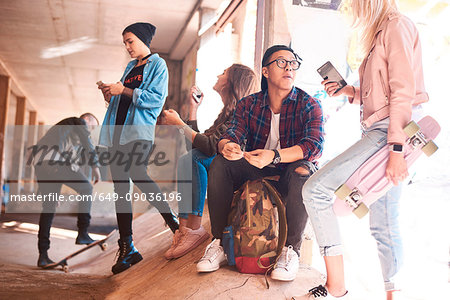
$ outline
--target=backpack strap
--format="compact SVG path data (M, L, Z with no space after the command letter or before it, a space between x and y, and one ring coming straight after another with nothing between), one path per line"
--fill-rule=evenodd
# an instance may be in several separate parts
M262 182L273 196L273 200L274 200L277 207L278 214L279 228L278 244L276 254L276 260L281 254L282 250L285 245L287 238L287 220L285 207L281 199L281 195L279 193L270 183L265 180L267 179L263 179Z
M264 254L258 259L257 263L260 268L266 268L267 270L265 274L265 281L268 290L270 286L267 277L268 272L273 269L273 268L281 254L283 248L286 242L287 238L287 219L286 214L285 207L281 199L281 195L279 193L267 180L269 180L272 178L263 178L262 181L263 185L267 188L269 192L273 197L272 197L277 207L279 227L278 243L277 250L269 252ZM263 266L260 260L266 257L275 257L274 261L271 265L267 266Z
M275 251L271 251L262 255L258 258L257 265L262 269L266 269L265 275L264 276L267 289L271 288L270 287L267 277L269 271L272 270L277 260L280 255ZM262 258L266 258L267 256L267 258L276 257L275 261L271 264L268 266L266 266L262 265L261 260Z

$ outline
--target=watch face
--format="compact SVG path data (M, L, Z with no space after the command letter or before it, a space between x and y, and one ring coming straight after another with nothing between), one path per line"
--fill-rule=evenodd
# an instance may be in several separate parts
M401 145L394 144L393 147L393 151L398 152L402 152L403 148L403 146Z
M275 158L274 157L273 164L276 164L280 163L281 159L281 157L279 156Z
M279 152L276 150L271 150L274 151L275 155L273 160L272 163L273 164L275 165L281 162L281 158Z

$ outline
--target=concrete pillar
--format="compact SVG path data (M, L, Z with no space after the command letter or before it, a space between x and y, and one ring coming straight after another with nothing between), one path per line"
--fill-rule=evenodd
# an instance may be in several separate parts
M24 154L25 142L24 144L25 136L25 130L26 104L26 98L22 97L17 97L17 102L15 120L13 153L12 157L13 161L12 168L10 175L11 182L10 189L11 194L16 195L20 195L22 187L23 171Z
M8 113L10 95L11 91L11 81L8 76L0 75L0 186L3 186L4 178L4 140L6 132L7 117Z
M37 142L36 138L37 134L37 112L35 111L30 111L29 113L28 132L26 146L27 149L33 145ZM34 169L31 165L26 165L25 168L25 176L24 174L25 182L24 187L26 192L32 192L35 190ZM28 157L29 153L26 149L25 151L26 155L24 156ZM27 160L26 158L25 163Z
M264 15L264 38L263 49L264 51L268 48L273 45L274 33L275 20L274 19L274 0L265 0Z
M291 36L289 30L284 4L282 1L270 0L266 0L264 10L265 14L264 21L264 51L271 46L274 45L280 44L289 46L291 40Z
M283 1L269 0L257 0L257 14L256 27L255 48L254 69L257 75L261 77L261 63L265 50L270 47L277 44L281 44L289 46L291 41L291 36L289 30Z
M45 134L45 127L44 122L38 122L38 128L37 137L37 141L39 141Z
M261 77L261 63L263 55L264 41L264 27L265 21L264 23L265 15L265 0L257 0L257 18L256 23L255 44L254 67L255 73L256 71L257 76Z

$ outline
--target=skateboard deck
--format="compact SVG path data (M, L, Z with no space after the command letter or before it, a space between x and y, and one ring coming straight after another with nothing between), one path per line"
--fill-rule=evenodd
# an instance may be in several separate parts
M92 247L98 246L104 251L106 250L108 245L106 242L117 230L113 230L113 231L109 233L106 237L100 240L98 240L90 244L85 246L77 251L71 254L56 262L47 265L42 267L44 269L53 269L59 266L61 266L63 271L66 273L70 272L69 271L69 267L68 260L84 252L89 249L94 248Z
M332 208L337 216L345 216L353 213L360 218L366 215L369 211L368 207L386 193L393 185L389 181L385 175L389 154L389 146L385 145L356 170L345 183L338 188L335 192L336 198ZM429 156L439 149L432 140L440 133L440 125L431 116L426 116L416 123L412 121L403 129L407 137L404 147L404 155L408 169L418 159L422 152Z

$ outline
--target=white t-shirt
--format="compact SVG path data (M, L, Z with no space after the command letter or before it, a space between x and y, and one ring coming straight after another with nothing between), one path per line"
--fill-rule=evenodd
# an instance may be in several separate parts
M273 149L281 149L280 144L279 123L280 125L280 113L276 114L274 114L271 110L271 125L270 132L265 145L264 149L270 150Z

